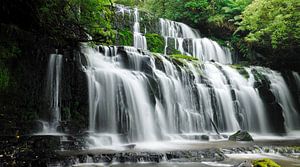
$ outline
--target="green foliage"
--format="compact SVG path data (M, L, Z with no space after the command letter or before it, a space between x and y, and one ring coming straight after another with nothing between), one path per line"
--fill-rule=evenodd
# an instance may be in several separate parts
M109 8L110 0L67 0L63 1L59 0L44 0L44 2L39 9L39 21L41 26L45 28L48 33L55 38L61 37L61 38L82 40L82 38L86 38L86 33L92 36L94 40L100 43L109 44L113 43L114 33L111 27L110 18L112 13Z
M133 44L133 33L131 31L127 30L122 30L118 32L119 36L119 45L130 46L134 45Z
M187 1L184 6L185 10L183 13L183 16L186 18L190 18L192 22L197 23L201 21L206 20L209 15L208 15L210 7L208 1L206 0L189 0L191 1Z
M254 167L280 167L280 165L279 165L275 162L270 159L266 158L259 160L254 160L252 163Z
M211 0L213 1L207 0L182 0L184 1L176 0L146 0L144 7L152 11L159 16L175 20L184 20L185 22L192 23L196 25L204 22L209 23L220 26L224 26L223 25L225 21L239 21L242 17L238 17L246 6L250 4L252 0Z
M253 0L228 0L224 2L226 3L225 4L223 8L222 6L222 10L224 14L225 14L227 18L233 18L239 16L244 10L252 1ZM236 18L235 18L235 20L240 20Z
M138 1L136 0L114 0L113 2L117 4L121 4L127 6L134 6L138 5Z
M245 38L247 42L258 45L262 45L266 47L278 48L280 49L287 48L291 48L299 46L300 40L300 13L299 9L300 5L300 1L296 0L255 0L252 4L247 7L243 13L243 19L239 28L239 30L249 32Z
M147 40L147 45L150 51L153 52L160 53L164 53L164 38L158 34L152 33L149 33L145 34L145 36Z

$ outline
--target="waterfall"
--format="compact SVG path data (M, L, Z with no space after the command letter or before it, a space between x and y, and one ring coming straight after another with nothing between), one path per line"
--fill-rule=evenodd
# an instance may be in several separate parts
M211 40L207 38L200 38L200 36L198 32L197 31L182 23L177 22L165 19L160 19L161 35L165 37L166 41L166 45L165 47L166 49L168 44L167 39L172 37L175 41L175 49L179 50L182 54L192 55L193 56L203 61L207 61L214 60L214 61L219 62L223 64L232 64L232 59L231 52L228 52L228 48L223 48L214 41ZM192 44L186 48L183 47L184 40L188 42L188 44L190 40Z
M261 96L260 89L256 86L260 80L257 75L265 76L271 83L267 82L267 91L272 92L276 101L283 109L283 114L287 129L292 130L299 128L299 116L290 91L281 74L268 68L256 67L245 67L241 69L227 65L232 63L230 48L222 47L216 42L207 38L201 38L199 32L182 23L172 21L160 18L160 33L165 39L165 54L147 52L146 38L140 33L139 12L135 7L134 12L134 47L128 46L117 47L113 46L98 46L98 48L90 48L87 44L83 44L81 49L87 60L88 64L84 67L88 82L89 106L89 135L88 142L92 147L118 145L128 143L171 140L198 139L204 134L209 135L216 135L220 133L230 133L241 129L260 134L272 133L272 121L268 120L269 108ZM174 39L176 49L186 55L196 57L202 61L192 61L184 59L177 60L167 55L168 39ZM131 14L133 10L124 8L119 10L122 15L126 13ZM300 79L299 74L294 72L293 76L300 87Z
M158 133L154 125L155 121L154 117L155 109L150 100L150 93L147 88L149 87L147 78L143 72L122 68L122 61L120 55L113 53L109 53L106 55L101 54L94 49L84 46L82 49L87 58L89 63L86 69L87 79L88 77L89 93L89 110L90 114L89 131L97 136L101 135L106 137L114 143L119 143L122 141L130 142L145 141L149 140L150 141L157 140L158 137ZM128 57L132 60L135 58ZM116 139L116 142L111 140Z
M283 113L284 115L286 128L290 130L295 130L299 128L300 126L300 116L297 110L295 105L294 100L288 87L283 77L280 72L273 71L267 68L259 67L254 68L259 71L263 74L268 78L270 82L271 90L275 96L276 97L276 101L280 104L283 109ZM295 75L297 73L294 73L294 77ZM298 82L297 85L299 86Z
M292 74L295 80L297 87L299 93L300 91L300 75L296 72L293 71Z
M145 50L147 50L147 42L145 36L144 37L140 31L139 14L139 12L137 8L135 8L134 11L134 26L133 30L134 34L134 46L135 48L139 48Z
M43 129L42 133L57 133L57 128L59 125L60 120L61 122L60 105L60 84L61 80L62 60L63 56L59 54L51 54L49 60L48 68L47 81L47 89L46 91L49 102L50 112L50 118L46 121L42 121L43 125Z
M115 47L99 46L103 49L93 49L84 45L81 50L86 56L89 62L86 68L86 73L88 78L89 92L89 102L90 120L89 127L91 143L95 145L108 145L132 142L183 139L194 139L202 133L209 133L213 134L217 131L222 132L230 132L242 129L258 133L268 133L270 125L267 120L265 107L257 91L254 87L254 77L251 72L250 68L245 69L249 72L249 79L247 79L229 66L216 63L208 62L201 65L183 60L188 68L182 67L176 64L164 55L158 54L153 55L148 52L142 52L135 48L131 47L125 47L119 48ZM157 87L155 91L153 87Z

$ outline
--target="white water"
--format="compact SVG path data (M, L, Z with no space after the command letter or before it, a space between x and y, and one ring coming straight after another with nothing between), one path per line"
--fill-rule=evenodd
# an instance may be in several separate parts
M203 134L214 135L218 132L229 133L242 129L259 134L267 134L270 130L270 126L267 120L265 107L258 93L254 88L254 78L250 68L245 69L249 72L249 79L245 78L234 69L229 66L210 62L203 64L203 68L185 60L185 62L188 68L177 66L166 57L156 53L155 58L145 52L139 52L136 48L130 47L124 47L125 54L118 54L117 47L102 47L104 55L96 49L89 48L84 45L82 51L88 60L88 65L86 69L89 87L89 104L90 116L89 131L91 134L89 140L91 147L99 146L120 145L128 143L162 141L163 140L194 140L200 138ZM152 69L149 71L144 71L144 68ZM159 62L163 66L156 67ZM157 87L155 92L152 88ZM149 80L153 80L151 84Z
M43 127L42 134L46 134L53 133L53 134L57 133L57 128L61 119L60 108L60 84L61 80L62 60L63 56L59 54L51 54L49 60L48 66L47 83L47 89L46 91L49 104L50 108L50 118L46 121L41 121L43 125Z
M167 38L172 38L175 40L175 44L174 48L181 52L183 54L191 55L201 60L202 61L208 61L213 60L217 62L219 62L223 64L232 64L232 57L230 51L228 51L228 48L223 48L214 41L211 40L207 38L200 38L200 36L198 32L197 31L182 23L169 20L165 19L160 19L161 33L161 35L165 37L166 41L165 48L166 50L168 46ZM189 44L187 48L183 47L185 41ZM190 44L191 41L192 44Z
M139 14L139 12L137 8L135 8L134 11L134 26L133 30L134 36L134 46L135 48L139 48L145 50L147 50L147 42L145 36L144 37L140 31Z
M299 93L300 91L300 75L296 72L292 72L292 74L295 80L297 87Z
M266 132L269 130L268 119L267 119L265 107L257 91L253 88L254 84L252 82L253 76L249 70L248 71L249 76L250 76L249 80L248 80L244 77L236 70L227 66L221 65L224 72L229 82L230 82L231 90L234 90L234 93L236 97L236 100L234 101L236 109L238 112L239 118L241 119L242 125L242 129L247 129L251 131L260 132Z
M154 108L151 104L149 97L149 93L147 89L147 79L142 72L128 70L121 68L119 64L114 60L119 55L103 55L98 52L97 51L87 47L83 47L83 52L87 57L89 64L86 70L87 78L88 76L89 92L89 102L90 118L89 129L91 133L107 133L115 136L118 135L125 140L129 142L138 141L156 140L158 136L155 130L154 123Z
M281 73L265 68L261 67L256 67L256 69L266 76L270 81L271 90L275 96L276 97L276 101L280 104L283 109L283 115L285 119L285 124L287 129L290 130L295 130L299 128L300 126L300 116L298 112L297 111L295 103L287 84L284 79Z
M88 141L91 147L117 146L128 143L194 140L199 140L203 134L215 138L220 139L217 133L231 133L240 129L246 130L256 134L267 136L271 128L267 118L267 110L258 92L254 87L256 81L251 69L257 70L261 74L266 76L271 82L271 89L284 110L285 122L289 130L297 130L299 117L289 89L280 73L264 68L257 67L245 68L250 78L245 78L235 69L224 64L232 64L231 54L228 48L223 48L214 41L206 38L200 38L199 33L182 23L160 19L161 32L165 39L175 38L175 47L184 54L189 54L205 62L197 64L186 60L182 60L184 65L178 66L165 55L159 54L152 55L139 49L147 49L146 41L140 32L139 17L138 9L134 9L135 20L134 25L135 42L134 47L126 47L122 48L101 46L101 49L92 49L83 44L82 51L88 61L86 73L88 79L89 97L89 129L90 135ZM293 73L295 80L300 82L298 73ZM186 51L186 40L191 40ZM219 63L208 62L212 59ZM126 14L126 10L120 11ZM168 44L166 39L166 49ZM121 48L122 52L118 53Z

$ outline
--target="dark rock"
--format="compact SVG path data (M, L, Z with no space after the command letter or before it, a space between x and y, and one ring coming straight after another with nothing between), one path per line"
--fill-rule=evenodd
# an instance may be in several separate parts
M209 141L209 136L207 135L202 135L201 138L201 140Z
M252 136L246 131L240 130L238 131L234 134L229 137L229 140L234 141L253 141L253 140Z

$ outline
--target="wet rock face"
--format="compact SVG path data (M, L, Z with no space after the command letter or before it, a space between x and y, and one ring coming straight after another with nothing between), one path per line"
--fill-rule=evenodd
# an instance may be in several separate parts
M261 98L263 101L268 112L267 115L269 119L265 121L269 121L272 126L271 125L272 129L271 130L276 133L283 134L281 133L286 133L286 131L284 123L283 110L279 103L277 102L274 94L272 93L270 85L271 83L266 77L255 70L252 71L252 72L257 79L256 80L255 86L257 89L259 93Z
M230 136L229 135L229 140L234 141L253 141L253 139L251 135L246 131L238 130L240 131L238 131L234 134Z

